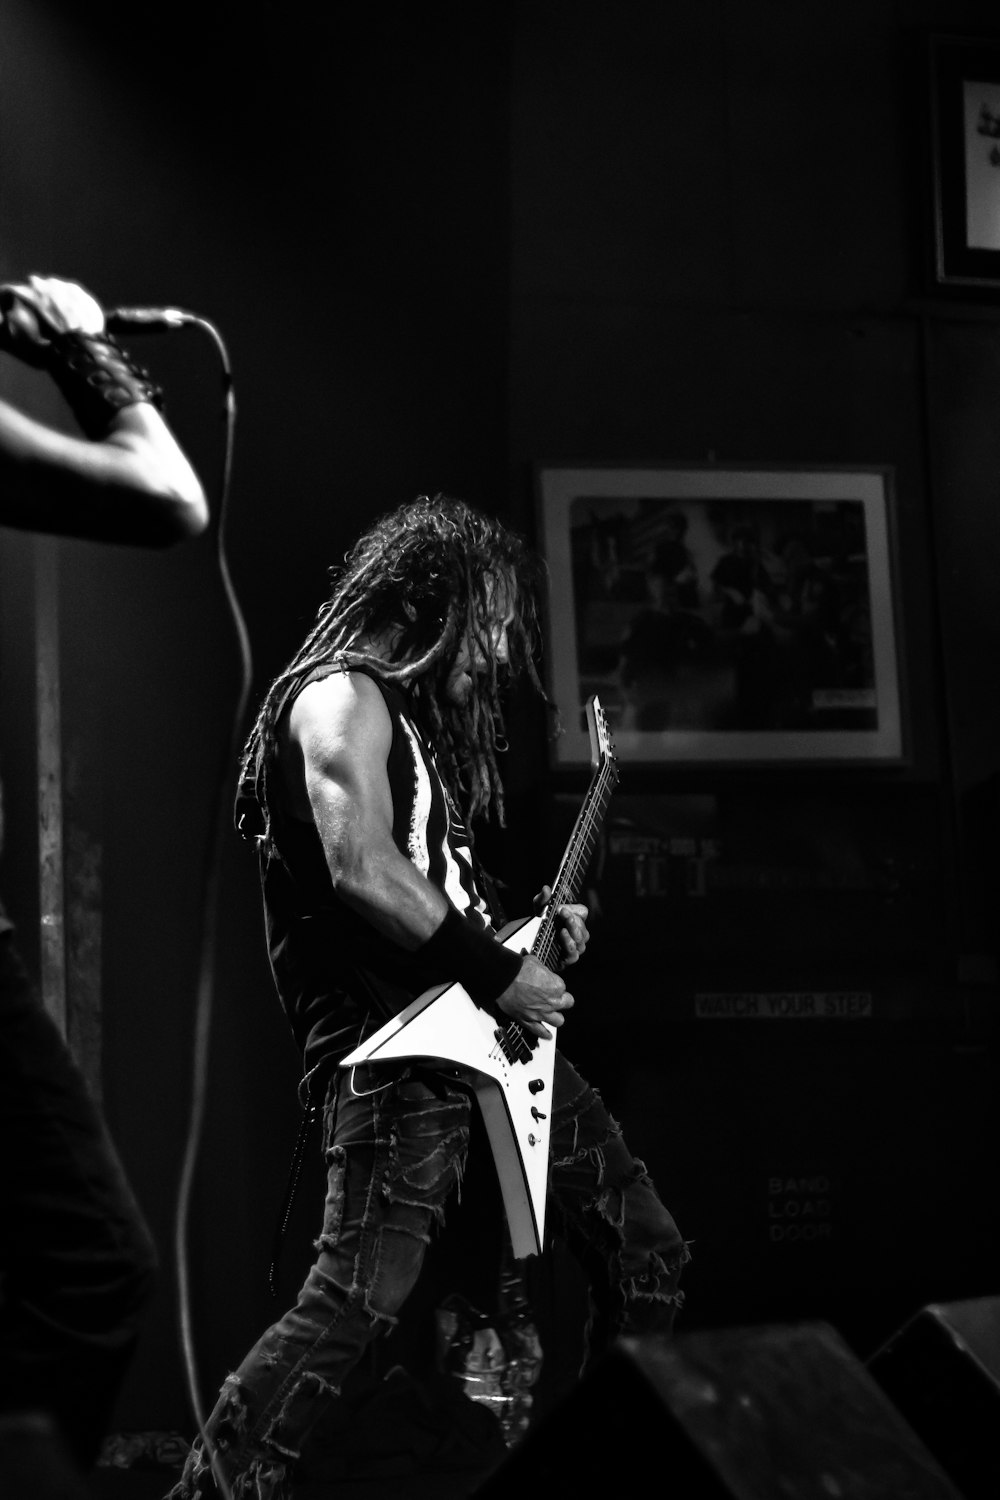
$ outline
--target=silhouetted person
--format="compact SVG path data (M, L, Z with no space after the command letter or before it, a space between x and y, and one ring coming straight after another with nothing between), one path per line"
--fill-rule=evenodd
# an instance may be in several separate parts
M41 1004L17 950L13 926L0 906L0 1355L0 1492L11 1500L73 1494L98 1454L135 1343L138 1321L152 1291L156 1251L102 1118L58 1029ZM0 525L45 533L154 547L164 547L205 530L209 517L202 486L159 411L161 392L106 333L102 308L78 283L32 276L27 282L0 287L0 350L50 373L79 422L83 437L62 433L0 399ZM71 1457L69 1469L59 1461L64 1446Z

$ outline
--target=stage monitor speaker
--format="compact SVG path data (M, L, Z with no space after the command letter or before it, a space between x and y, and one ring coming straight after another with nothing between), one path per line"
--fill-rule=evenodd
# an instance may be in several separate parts
M1000 1296L929 1305L920 1310L868 1360L868 1369L968 1500L998 1500L1000 1489Z
M962 1500L959 1491L836 1331L824 1322L695 1332L671 1339L620 1340L560 1406L542 1418L474 1493L478 1500L519 1500L526 1495L598 1494L610 1497L633 1494L679 1500Z

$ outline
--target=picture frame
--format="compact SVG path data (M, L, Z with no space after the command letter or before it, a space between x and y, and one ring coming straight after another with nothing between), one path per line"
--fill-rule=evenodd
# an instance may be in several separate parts
M929 39L929 80L931 107L934 282L938 288L981 293L1000 293L1000 38L934 34Z
M619 760L655 766L901 764L906 758L896 572L893 473L890 468L599 464L537 467L538 541L549 575L545 618L548 685L562 728L552 742L552 766L569 768L589 762L584 704L596 692L607 715Z

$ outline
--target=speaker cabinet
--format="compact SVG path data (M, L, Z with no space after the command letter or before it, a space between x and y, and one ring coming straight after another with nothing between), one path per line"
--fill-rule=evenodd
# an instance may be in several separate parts
M530 1495L602 1494L608 1497L631 1493L697 1500L912 1500L963 1500L956 1488L868 1372L829 1325L820 1323L695 1332L669 1340L620 1340L561 1405L540 1421L474 1493L481 1500L507 1500Z
M996 1443L1000 1424L1000 1296L925 1306L868 1360L868 1369L968 1500L996 1500L1000 1493L1000 1449Z

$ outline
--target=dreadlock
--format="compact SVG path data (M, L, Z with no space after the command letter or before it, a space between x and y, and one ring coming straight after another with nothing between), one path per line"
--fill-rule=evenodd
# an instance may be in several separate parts
M317 667L335 661L345 669L365 666L409 691L413 716L435 751L439 771L469 822L491 809L499 822L504 823L504 800L496 753L506 747L497 658L490 624L509 610L512 616L506 628L510 676L525 673L537 692L546 697L533 660L538 643L537 589L541 567L521 538L465 502L440 494L421 497L381 517L351 548L342 567L331 569L333 592L299 650L271 684L245 746L241 763L241 788L253 790L263 813L265 841L271 834L266 780L276 751L277 725L290 688ZM477 645L486 665L466 701L455 705L443 691L462 644ZM392 640L390 660L371 652L368 643L383 634Z

